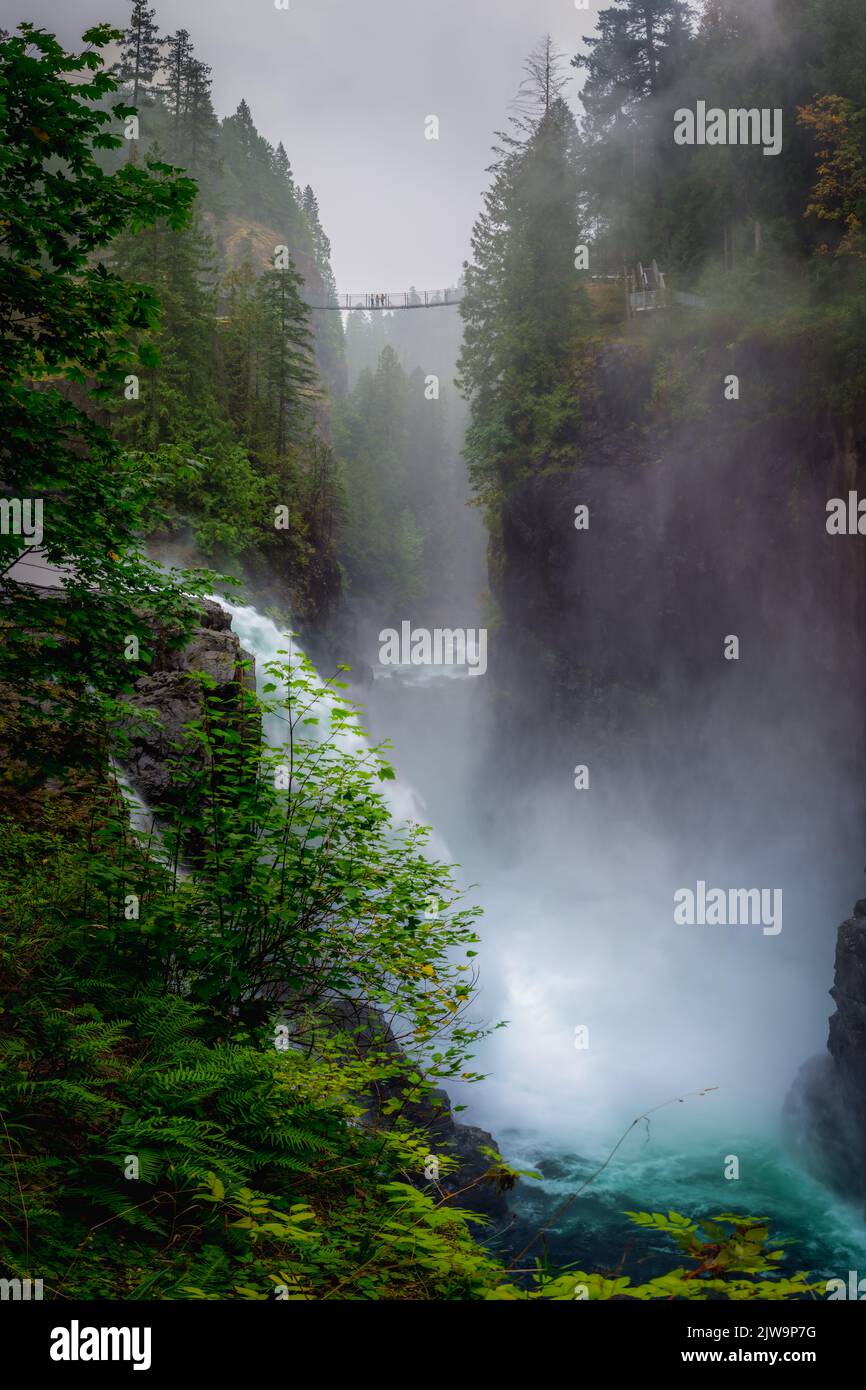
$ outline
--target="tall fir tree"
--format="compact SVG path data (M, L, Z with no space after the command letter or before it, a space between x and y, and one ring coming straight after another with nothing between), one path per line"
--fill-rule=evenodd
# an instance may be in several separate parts
M263 306L257 291L258 273L251 259L246 257L224 277L220 289L224 326L219 336L221 392L236 435L257 460L264 461L273 447L265 375L266 322Z
M589 134L598 135L628 118L638 101L657 94L670 74L670 66L666 59L668 48L681 49L684 37L689 31L692 8L685 0L616 0L616 4L599 12L597 34L584 38L589 52L579 54L573 59L574 66L587 70L581 97L587 116Z
M122 86L131 89L132 105L137 107L142 96L151 94L155 89L154 81L162 61L162 41L157 28L155 11L149 8L145 0L132 0L132 11L129 23L124 32L124 39L119 60L111 70Z
M266 376L274 411L274 445L277 456L285 456L290 444L299 442L308 432L313 404L318 394L318 377L314 360L309 308L302 298L300 292L303 281L290 257L287 267L270 269L259 279L257 291L267 335Z
M597 33L585 40L588 51L577 55L572 64L586 73L581 99L586 114L583 122L589 215L595 226L596 264L618 272L638 259L662 258L669 270L675 243L688 240L677 234L677 218L658 213L670 195L672 167L670 158L673 91L687 69L693 44L693 7L684 0L616 0L616 4L600 12ZM681 160L677 171L685 172Z
M553 461L573 450L578 408L575 391L563 391L563 367L588 323L588 304L575 267L575 246L580 242L581 194L576 124L566 102L553 92L548 71L530 59L523 91L525 112L534 92L537 115L512 118L518 134L502 134L491 185L472 235L472 262L466 265L465 292L460 308L464 324L464 342L459 361L459 385L471 403L466 451L475 485L488 500L522 468Z
M415 592L415 574L407 572L407 560L417 555L412 543L414 528L407 521L407 460L411 451L408 421L409 389L406 375L393 348L384 347L375 370L363 370L342 417L342 453L346 461L346 476L349 505L344 544L349 580L360 593L380 599L404 597Z
M250 108L246 100L242 98L233 117L227 118L227 123L235 130L241 151L248 160L253 158L258 135L253 120Z
M188 228L176 232L161 222L142 232L124 234L113 246L113 267L124 279L144 281L154 288L160 302L160 320L149 335L150 348L158 354L158 361L141 369L139 399L124 405L117 418L117 433L126 442L139 449L154 450L163 444L181 439L193 447L211 445L226 437L225 418L215 393L214 321L215 296L212 284L213 247L195 219Z
M178 159L182 146L182 125L184 112L186 84L189 60L192 55L193 47L189 31L183 28L178 30L166 40L166 84L164 89L167 108L172 118L172 156Z
M277 145L273 163L274 171L280 179L284 181L294 198L295 194L294 177L289 159L282 140Z
M322 227L318 201L312 188L307 184L302 195L302 208L312 237L315 261L327 291L332 295L336 293L336 286L330 262L331 254L331 244Z
M213 167L217 161L216 144L219 127L211 97L211 68L190 54L187 59L184 72L182 132L185 155L193 172L203 166Z

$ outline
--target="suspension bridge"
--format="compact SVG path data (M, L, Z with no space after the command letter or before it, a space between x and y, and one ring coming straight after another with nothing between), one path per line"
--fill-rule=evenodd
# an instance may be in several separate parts
M465 293L463 287L452 287L447 289L389 292L355 293L337 294L326 303L309 304L309 308L319 310L350 311L354 310L369 311L389 311L445 307L459 303Z
M624 269L623 275L592 275L589 282L624 286L626 319L634 319L647 312L674 306L686 308L704 308L706 301L700 296L690 292L668 289L665 275L654 260L647 268L639 262L634 269ZM444 289L383 292L337 293L324 302L305 301L311 310L343 312L386 312L427 309L455 306L465 297L464 286L454 286ZM216 316L216 324L221 328L230 325L231 319L227 316Z
M632 319L643 313L675 305L684 308L705 308L705 300L699 295L686 291L668 289L665 274L654 259L647 268L640 263L632 269L625 268L623 275L590 276L591 282L608 282L623 284L625 289L626 317ZM456 305L464 298L465 290L463 286L444 289L418 291L413 288L407 291L337 294L326 303L310 303L309 307L314 310L353 311L370 312L435 308Z

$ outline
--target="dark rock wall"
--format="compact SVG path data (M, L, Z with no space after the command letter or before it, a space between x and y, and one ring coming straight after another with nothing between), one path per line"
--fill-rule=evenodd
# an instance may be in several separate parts
M201 720L208 700L215 700L236 713L239 726L247 720L240 692L256 688L251 656L242 649L238 639L231 631L231 615L216 602L206 601L201 610L201 621L187 644L179 649L171 643L171 632L157 632L151 669L135 681L131 704L145 717L132 720L126 731L131 741L125 766L138 793L155 809L173 798L172 767L182 755L185 769L205 770L204 752L185 734L185 726ZM199 672L208 679L200 681Z
M513 478L504 490L491 541L491 582L502 616L502 626L490 644L490 665L517 732L572 723L577 712L615 706L626 724L637 704L672 688L692 693L717 681L724 636L738 634L756 685L773 677L783 659L794 669L804 660L819 676L831 669L843 683L862 673L866 648L866 569L859 537L827 536L826 501L857 487L862 455L858 444L809 411L809 400L796 372L771 386L767 361L738 362L744 400L725 402L722 387L727 363L708 363L698 376L709 381L707 401L693 402L687 416L659 403L645 344L606 350L596 368L595 390L589 391L581 442L572 467L534 470ZM772 411L751 414L750 400L772 391ZM574 508L589 506L589 530L575 530Z
M866 900L859 900L853 916L841 924L838 930L833 988L829 991L837 1006L829 1022L828 1053L810 1059L800 1070L785 1104L784 1119L787 1136L801 1162L818 1177L843 1194L866 1201Z
M497 1142L489 1132L456 1120L449 1097L443 1089L431 1089L417 1099L400 1106L400 1115L409 1125L425 1132L429 1139L431 1157L456 1159L456 1167L436 1181L444 1194L455 1194L454 1205L478 1212L501 1225L509 1220L509 1205L503 1188L497 1179L497 1166L484 1149L500 1152ZM379 1010L355 999L333 1000L328 1013L328 1028L350 1035L360 1055L370 1051L401 1059L404 1054L390 1026ZM401 1100L409 1082L392 1076L377 1088L375 1093L360 1098L365 1107L364 1123L386 1128L390 1122L387 1103ZM306 1047L315 1040L302 1031L297 1040ZM407 1058L407 1073L413 1069Z

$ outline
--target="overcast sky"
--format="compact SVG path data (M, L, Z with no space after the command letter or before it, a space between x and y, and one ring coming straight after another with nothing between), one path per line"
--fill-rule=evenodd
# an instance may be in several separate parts
M338 287L347 292L441 287L455 282L469 251L469 235L486 186L492 133L502 125L520 81L523 58L546 31L570 58L581 46L582 36L593 31L600 0L589 0L589 10L577 10L574 0L290 0L290 11L276 11L273 0L151 0L162 33L190 29L197 56L213 67L215 105L219 116L231 114L246 97L259 131L274 144L283 140L298 181L314 186L331 243ZM51 30L71 46L90 25L103 19L123 26L131 9L126 0L0 0L0 25L11 29L24 18ZM424 121L429 114L440 118L440 140L425 140ZM580 74L573 69L566 95L577 111Z

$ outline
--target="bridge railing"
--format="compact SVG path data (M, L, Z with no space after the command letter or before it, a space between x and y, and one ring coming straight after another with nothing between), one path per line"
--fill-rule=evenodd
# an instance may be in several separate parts
M385 292L339 293L326 303L310 304L311 308L338 310L365 310L376 311L402 309L430 308L456 304L464 297L463 287L451 287L446 289Z
M666 307L671 304L687 308L705 308L707 303L705 298L693 292L663 289L664 290L644 289L645 290L629 291L627 295L627 302L630 318L644 312Z
M687 308L704 308L707 300L693 292L673 289L668 286L666 274L659 267L655 259L647 267L639 261L633 269L625 268L624 277L627 318L632 319L643 313L675 305Z

